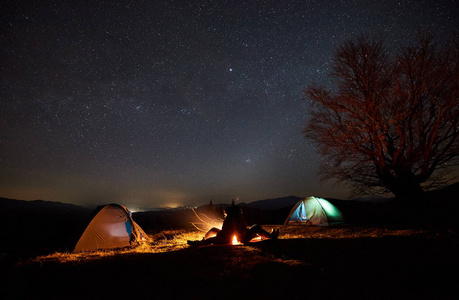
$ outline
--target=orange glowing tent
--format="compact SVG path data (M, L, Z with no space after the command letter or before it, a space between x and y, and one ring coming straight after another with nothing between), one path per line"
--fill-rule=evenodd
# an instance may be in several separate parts
M148 236L143 230L132 218L131 212L124 206L116 204L110 204L96 208L94 217L78 241L73 252L89 251L93 250L119 248L134 246L144 241L148 240Z

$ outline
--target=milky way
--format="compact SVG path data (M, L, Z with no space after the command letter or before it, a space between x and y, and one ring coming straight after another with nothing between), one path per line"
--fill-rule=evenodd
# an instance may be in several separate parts
M318 181L316 145L303 138L301 131L307 120L307 102L302 97L303 87L314 82L330 85L330 65L334 50L343 40L362 34L383 36L393 49L414 39L417 29L433 32L442 40L458 28L457 1L199 1L79 1L55 1L46 5L33 1L8 1L1 3L0 62L1 105L0 110L0 196L23 199L42 199L87 205L114 202L132 206L187 205L229 201L233 198L243 202L290 195L303 196L313 195L346 198L347 190Z

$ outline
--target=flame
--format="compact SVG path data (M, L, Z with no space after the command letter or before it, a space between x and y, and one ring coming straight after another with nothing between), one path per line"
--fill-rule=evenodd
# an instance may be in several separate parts
M232 241L232 245L238 245L239 244L239 240L238 242L236 235L234 235Z
M260 241L264 239L260 236L258 235L251 240L252 241Z

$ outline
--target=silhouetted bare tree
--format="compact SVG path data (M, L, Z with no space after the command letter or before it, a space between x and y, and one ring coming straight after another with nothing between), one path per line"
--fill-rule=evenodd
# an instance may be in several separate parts
M305 90L306 99L310 101L310 119L303 131L306 137L318 142L320 154L324 156L324 162L321 168L322 179L333 179L352 183L357 193L389 191L405 203L420 198L424 187L429 184L443 182L448 170L459 164L459 119L458 83L459 79L459 38L455 37L443 48L434 43L433 35L421 34L417 44L404 47L395 55L391 55L388 49L381 40L362 36L344 43L336 51L332 65L332 77L337 81L331 90L316 84L308 86Z

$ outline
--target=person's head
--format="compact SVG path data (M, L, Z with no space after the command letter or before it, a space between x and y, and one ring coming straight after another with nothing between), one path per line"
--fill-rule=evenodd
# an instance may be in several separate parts
M228 217L233 217L241 215L242 212L238 206L230 206L225 209L225 216Z

